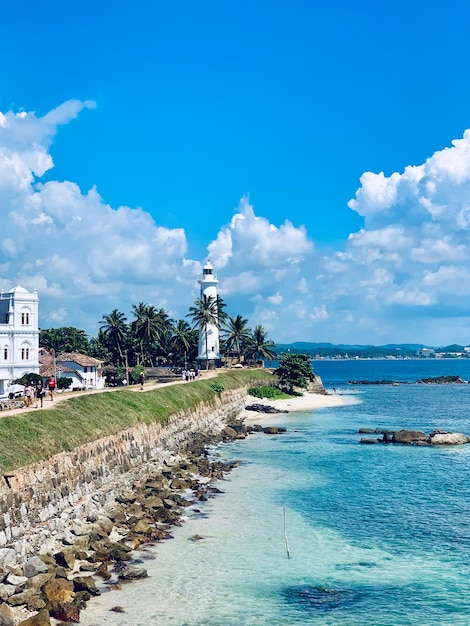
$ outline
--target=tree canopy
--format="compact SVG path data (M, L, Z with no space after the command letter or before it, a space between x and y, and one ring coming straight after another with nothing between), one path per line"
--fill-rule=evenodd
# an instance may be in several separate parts
M249 327L247 319L240 315L230 316L225 311L226 305L222 298L203 295L189 308L188 320L173 320L166 310L143 302L132 306L132 318L129 322L126 314L116 309L102 316L96 337L88 337L83 330L71 327L40 330L40 345L57 355L62 352L79 352L99 359L121 371L120 376L128 376L132 368L162 365L187 368L195 365L198 352L199 334L205 335L206 355L208 351L207 337L210 327L214 326L220 330L220 351L222 358L236 358L237 362L275 358L274 342L270 340L263 326L257 325L253 330ZM207 368L209 359L205 359Z
M314 381L314 374L311 365L310 358L308 355L284 353L279 360L279 366L275 369L274 373L278 378L280 387L284 388L290 392L293 392L295 388L300 388L304 389L308 388L309 382Z

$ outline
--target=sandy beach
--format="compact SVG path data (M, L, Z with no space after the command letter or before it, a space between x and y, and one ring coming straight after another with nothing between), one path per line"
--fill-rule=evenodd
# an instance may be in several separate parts
M276 400L262 399L252 396L247 396L245 404L245 407L254 404L258 404L267 405L283 411L308 411L347 404L344 396L329 394L328 395L306 392L301 396ZM245 409L241 413L239 417L244 419L245 423L249 424L272 417L272 414L250 411Z

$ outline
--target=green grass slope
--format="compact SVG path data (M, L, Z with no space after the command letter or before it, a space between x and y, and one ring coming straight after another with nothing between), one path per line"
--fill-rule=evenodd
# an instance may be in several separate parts
M218 393L212 386L226 390L266 383L271 375L269 370L233 370L221 373L217 377L178 385L171 385L142 393L125 389L74 397L58 403L55 409L30 411L20 415L0 417L0 472L5 473L51 457L63 451L69 451L83 444L120 432L140 423L150 424L167 420L170 416L184 409L192 409L202 402L214 404Z

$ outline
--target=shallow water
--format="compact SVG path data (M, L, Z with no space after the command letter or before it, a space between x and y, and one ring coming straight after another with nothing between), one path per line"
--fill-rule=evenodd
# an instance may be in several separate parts
M307 624L322 626L424 626L468 625L470 621L470 507L468 483L470 446L437 449L412 447L359 445L358 427L419 428L428 432L438 427L470 434L470 386L439 386L401 385L397 387L367 387L354 394L354 405L271 417L269 423L287 425L288 433L278 436L252 435L243 442L221 446L222 456L241 459L241 466L216 485L225 492L198 507L208 516L195 514L173 532L175 538L150 549L156 560L145 561L150 578L123 586L122 591L111 592L91 601L81 620L83 624L178 626L279 626ZM109 612L114 605L123 606L125 614ZM348 382L346 376L335 379L335 385ZM196 533L205 538L199 542L190 540ZM387 377L385 368L377 377ZM286 516L286 537L284 533L284 511Z

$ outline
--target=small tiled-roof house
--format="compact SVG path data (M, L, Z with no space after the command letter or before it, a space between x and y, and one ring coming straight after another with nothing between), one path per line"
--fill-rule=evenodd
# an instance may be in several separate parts
M102 367L103 361L77 352L63 353L56 357L57 376L61 375L72 379L71 389L104 389L105 378L102 374Z

